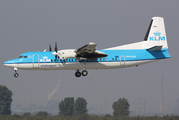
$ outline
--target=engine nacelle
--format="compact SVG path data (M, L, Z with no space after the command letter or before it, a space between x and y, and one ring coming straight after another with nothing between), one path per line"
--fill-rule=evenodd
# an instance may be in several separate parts
M57 52L59 57L61 58L59 59L65 59L72 58L76 58L76 55L75 57L76 53L75 54L74 49L69 49L65 50L60 50Z

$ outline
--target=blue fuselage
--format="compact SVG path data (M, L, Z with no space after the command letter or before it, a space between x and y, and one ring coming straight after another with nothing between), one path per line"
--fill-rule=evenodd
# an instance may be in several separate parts
M86 60L79 60L76 58L71 58L63 60L61 60L57 57L56 59L52 53L55 51L37 52L27 52L20 55L19 58L11 60L4 62L4 65L20 69L24 69L31 70L33 69L38 70L36 69L43 70L64 69L82 69L83 64L85 63L87 69L109 69L116 68L133 66L143 64L157 60L161 59L170 58L171 56L168 51L168 49L163 49L160 51L148 51L145 49L141 49L137 50L98 50L108 55L107 57L94 59Z

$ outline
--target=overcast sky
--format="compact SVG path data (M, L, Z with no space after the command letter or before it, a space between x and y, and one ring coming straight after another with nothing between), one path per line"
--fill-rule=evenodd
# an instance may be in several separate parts
M176 101L179 97L179 81L178 77L179 71L178 59L179 59L178 51L179 40L178 42L179 28L179 6L179 0L147 0L149 1L135 0L53 0L0 0L0 57L0 75L1 76L0 85L6 85L13 93L13 100L12 104L17 104L17 102L25 107L27 106L28 102L45 106L47 103L47 95L53 91L60 80L59 90L51 97L51 100L61 101L66 97L82 97L86 99L88 103L88 108L92 107L109 113L113 113L112 106L113 102L123 97L129 100L131 105L140 100L145 101L150 108L145 108L149 111L154 110L159 113L160 107L160 101L161 77L163 73L164 112L174 109ZM90 42L94 42L97 43L97 48L102 49L120 45L142 41L143 40L151 19L154 16L164 17L169 49L172 58L135 67L109 70L89 70L89 76L77 78L75 76L75 70L45 71L32 71L18 70L19 76L18 78L14 78L14 69L3 66L3 62L16 58L22 53L30 51L42 51L48 48L49 43L51 43L53 48L56 40L58 44L58 49L74 48L78 48Z

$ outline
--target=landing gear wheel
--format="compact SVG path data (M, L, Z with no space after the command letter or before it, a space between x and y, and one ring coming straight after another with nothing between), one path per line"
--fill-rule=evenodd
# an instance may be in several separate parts
M17 78L19 75L18 73L15 73L14 76L15 77Z
M78 70L75 74L76 77L80 77L81 75L81 74Z
M89 73L85 70L83 70L82 73L83 76L87 76L88 74Z

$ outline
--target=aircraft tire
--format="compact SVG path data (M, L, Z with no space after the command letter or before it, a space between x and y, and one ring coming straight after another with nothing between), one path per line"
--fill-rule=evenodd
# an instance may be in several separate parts
M18 73L15 73L14 76L15 77L17 78L19 75Z
M87 76L88 74L89 73L85 70L83 70L82 73L83 76Z
M78 70L75 74L76 77L80 77L81 75L81 74Z

